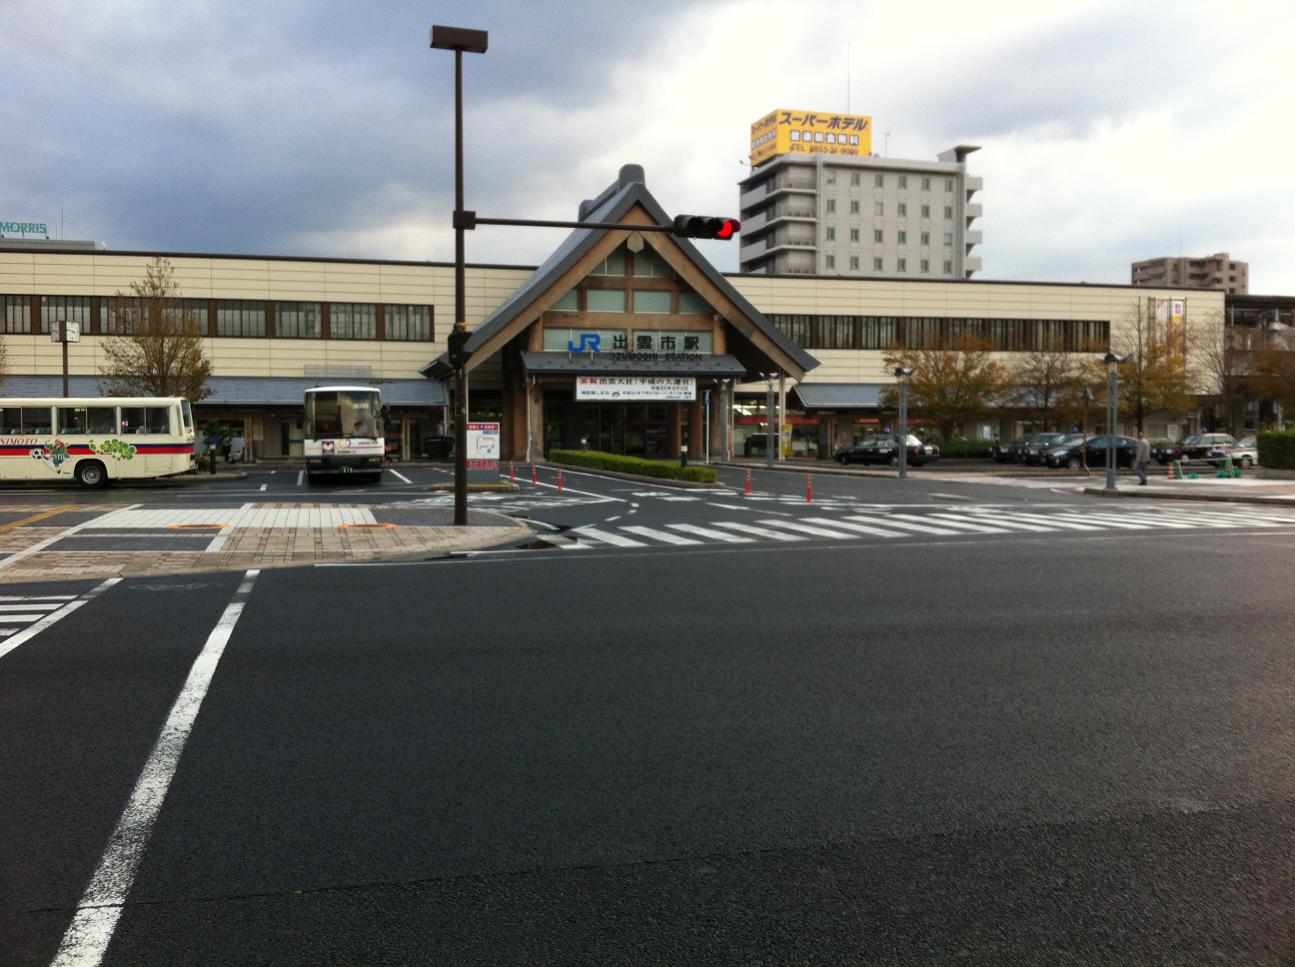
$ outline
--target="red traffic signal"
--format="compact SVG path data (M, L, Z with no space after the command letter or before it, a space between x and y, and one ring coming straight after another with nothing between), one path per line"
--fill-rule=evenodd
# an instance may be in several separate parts
M678 215L673 220L672 235L688 238L701 238L717 240L731 240L740 230L740 222L734 218L688 215Z

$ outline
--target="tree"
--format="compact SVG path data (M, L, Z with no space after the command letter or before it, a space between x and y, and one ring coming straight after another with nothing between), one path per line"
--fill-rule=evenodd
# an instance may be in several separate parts
M1050 350L1038 350L1019 354L1011 369L1012 401L1016 406L1029 411L1044 429L1057 426L1067 418L1081 402L1082 384L1080 366L1074 353Z
M1225 429L1235 435L1243 423L1245 404L1256 392L1255 361L1256 355L1243 338L1246 334L1224 326L1220 317L1207 334L1199 339L1197 344L1199 364L1215 410L1224 413Z
M995 359L988 342L974 337L964 336L932 348L906 348L894 346L884 356L888 369L902 368L915 370L908 380L909 405L913 414L936 424L943 440L951 440L963 424L990 415L1012 382L1010 372ZM883 396L883 405L895 406L897 391L890 387Z
M1147 415L1161 410L1182 414L1192 407L1191 383L1187 365L1188 340L1186 326L1169 321L1161 322L1155 318L1155 300L1138 298L1134 302L1124 325L1114 328L1111 335L1111 352L1127 359L1119 368L1119 404L1121 413L1133 415L1137 430L1143 430ZM1095 384L1105 385L1106 365L1099 359L1090 359L1086 364L1085 378Z
M1252 362L1254 389L1258 398L1276 403L1285 411L1295 410L1295 335L1288 328L1265 334L1262 347L1254 352Z
M169 261L159 256L147 267L144 281L132 283L129 297L118 292L112 311L113 328L124 335L109 337L103 347L106 363L101 372L109 379L109 392L115 395L153 396L179 396L195 402L211 394L205 384L211 373L211 364L205 355L202 330L197 313L185 307Z

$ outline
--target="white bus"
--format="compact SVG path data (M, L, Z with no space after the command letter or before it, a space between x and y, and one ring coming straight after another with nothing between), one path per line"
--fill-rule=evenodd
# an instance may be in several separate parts
M303 447L308 478L312 483L325 474L365 473L370 480L381 481L385 454L385 441L383 433L381 391L371 387L343 386L327 386L306 389L304 400L304 434Z
M190 401L175 397L110 397L32 398L0 397L0 481L52 481L73 479L86 487L100 487L115 479L155 478L184 473L193 468L195 433Z

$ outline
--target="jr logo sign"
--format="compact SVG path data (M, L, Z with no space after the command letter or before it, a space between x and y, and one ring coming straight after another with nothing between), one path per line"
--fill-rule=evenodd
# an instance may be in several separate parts
M568 340L567 345L568 350L574 352L600 352L601 337L598 333L585 332L580 334L580 341L579 345L575 345L572 341Z

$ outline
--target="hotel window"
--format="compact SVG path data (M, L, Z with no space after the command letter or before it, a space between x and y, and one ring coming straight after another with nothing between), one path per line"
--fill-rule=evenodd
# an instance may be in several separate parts
M898 202L898 216L903 217L907 217L907 204L904 202Z
M376 338L376 313L374 304L331 303L330 308L330 333L332 339L362 339L371 340Z
M884 234L882 229L874 229L873 235L874 243L883 243L884 239Z
M31 333L31 299L27 296L2 296L0 301L3 305L3 324L5 333L16 334Z
M573 289L565 294L554 303L552 307L552 311L568 311L572 312L579 311L577 291Z
M884 215L884 202L880 200L874 200L874 215Z
M883 259L880 257L873 257L873 270L877 272L883 271Z
M835 228L830 226L826 228L826 233L825 237L827 241L835 241Z
M217 321L217 335L225 337L263 337L265 333L265 305L262 301L240 300L219 300L216 305Z
M899 245L907 245L907 234L906 230L898 230L898 236L897 241Z
M835 213L836 208L835 203L835 199L828 199L826 202L826 213Z
M57 325L58 321L79 322L83 333L89 333L90 311L90 297L48 296L41 296L40 333L49 334L51 323Z
M953 206L944 206L944 217L946 220L950 220L954 217L953 214Z
M952 260L944 260L943 265L943 273L947 275L953 274L953 264Z
M590 289L586 291L586 311L591 312L601 312L624 313L626 309L626 291L619 289L608 290Z
M901 257L897 259L897 272L907 272L907 266L906 259Z
M922 231L920 234L920 244L923 246L928 246L930 242L930 233L926 231Z
M591 271L590 275L617 276L625 276L627 272L627 251L623 245L614 251L596 267Z
M638 313L647 313L670 314L672 292L664 290L634 290L633 295L633 312Z
M860 233L858 228L850 228L850 242L860 242Z
M397 341L429 341L432 337L432 307L425 305L395 305L387 304L384 309L385 319L385 339Z
M945 178L945 192L952 192L954 189L954 179L950 178Z
M277 302L275 308L275 333L277 337L288 338L306 338L315 339L322 338L322 316L321 305L317 302Z
M850 256L850 269L853 271L858 271L860 267L859 264L859 258L856 256Z
M923 274L929 274L930 270L930 263L929 259L921 259L919 264L920 266L920 272Z
M860 174L857 172L852 172L850 179L850 183L851 187L860 185Z
M931 187L931 179L928 177L921 177L921 190L925 191L929 191Z
M828 269L835 269L835 257L832 255L827 255L825 259L825 267Z
M908 186L908 181L907 176L900 175L898 179L898 187L901 189L906 189Z
M945 247L952 247L953 243L953 233L946 232L943 236L943 243Z
M884 187L884 175L879 173L874 176L874 187L879 188Z
M836 185L836 172L832 169L827 169L825 176L825 183L829 185Z
M851 200L850 205L850 214L858 214L860 211L860 202L857 200Z
M931 206L928 204L921 204L921 217L928 220L931 216Z

